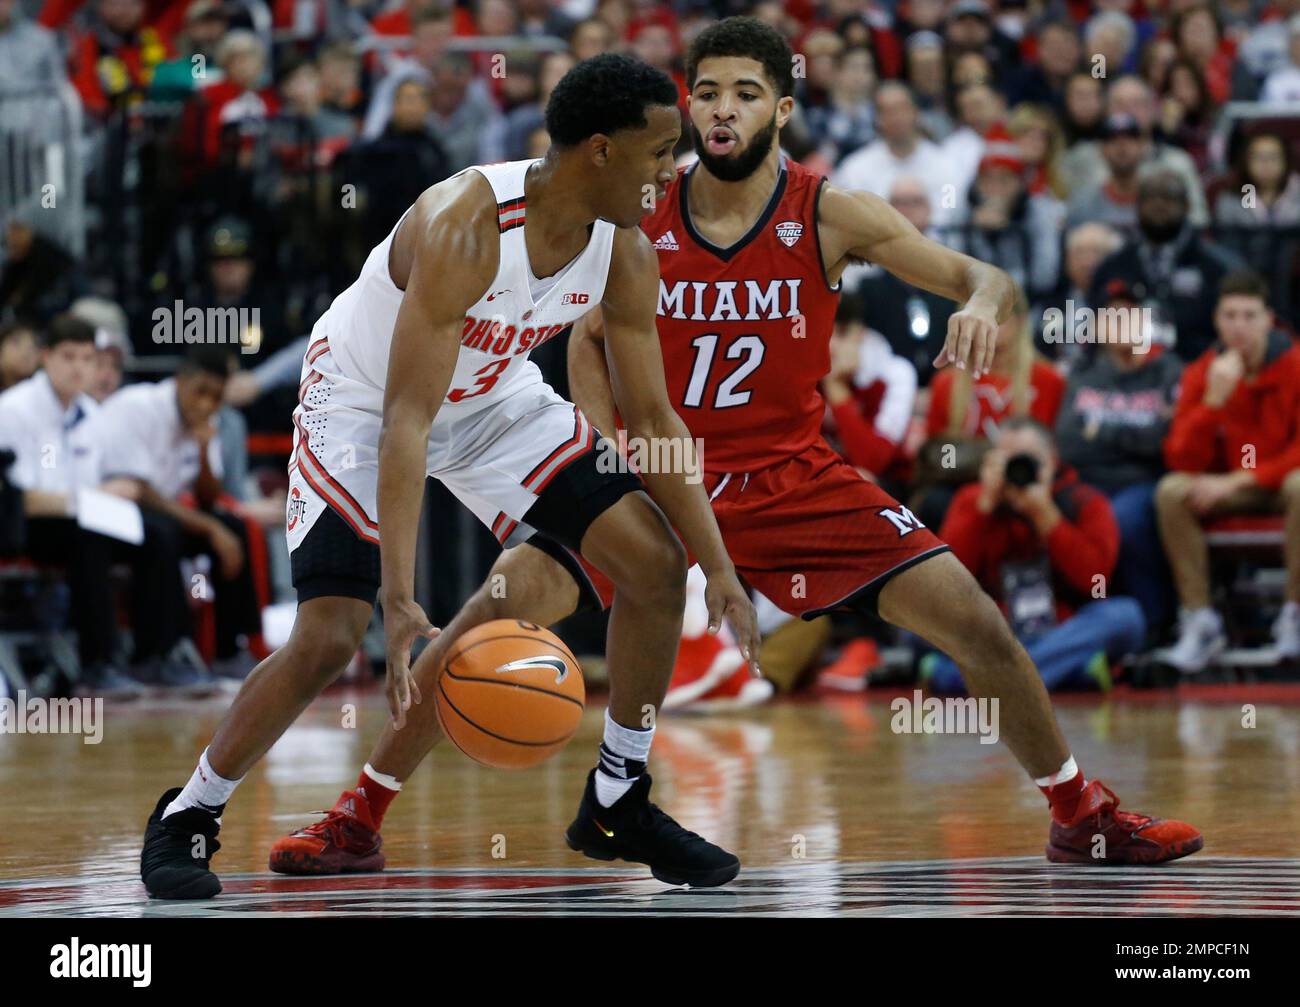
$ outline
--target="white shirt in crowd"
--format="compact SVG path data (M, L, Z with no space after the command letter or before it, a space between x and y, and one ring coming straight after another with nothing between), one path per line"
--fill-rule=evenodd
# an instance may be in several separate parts
M0 395L0 448L7 448L15 453L15 461L9 471L9 479L17 488L73 496L78 488L98 486L101 481L99 447L94 431L100 406L89 396L82 393L65 409L44 370L16 384Z
M831 180L836 186L870 192L887 199L896 179L902 176L914 176L922 183L930 199L933 226L940 228L961 223L967 202L967 193L973 178L968 165L945 157L943 149L930 140L922 138L908 157L897 158L883 140L876 140L845 158L836 169Z
M169 378L156 383L139 383L122 388L104 402L96 423L104 479L133 477L149 484L162 496L172 499L191 487L200 470L198 441L184 427L180 414L175 379ZM219 478L221 474L220 437L214 436L208 443L208 462L211 472Z
M1265 82L1260 96L1261 104L1300 104L1300 68L1293 64L1286 64L1270 74Z

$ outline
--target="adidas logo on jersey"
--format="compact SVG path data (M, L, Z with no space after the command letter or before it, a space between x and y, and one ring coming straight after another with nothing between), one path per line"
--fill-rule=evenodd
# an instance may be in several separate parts
M680 247L671 230L670 230L657 239L653 244L654 250L659 250L678 251Z

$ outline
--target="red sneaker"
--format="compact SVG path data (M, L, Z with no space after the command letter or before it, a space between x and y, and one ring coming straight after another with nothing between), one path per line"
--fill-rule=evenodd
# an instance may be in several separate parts
M693 701L689 706L689 710L701 712L721 712L743 709L763 704L772 698L776 689L770 681L752 674L747 664L743 664L722 683Z
M862 636L845 643L838 658L820 671L815 682L819 688L843 692L858 692L867 690L867 677L870 671L880 664L879 650L874 640Z
M703 696L727 682L738 669L744 670L746 666L743 656L737 647L723 639L721 634L705 634L699 636L682 638L669 687L660 709L667 710L676 709L692 705Z
M376 828L366 798L355 791L344 791L333 809L320 821L279 839L270 850L269 867L274 872L293 875L322 875L383 871L386 861L381 851L382 840Z
M1085 786L1074 820L1064 824L1053 820L1046 852L1047 859L1052 862L1100 865L1151 864L1177 859L1199 851L1203 845L1203 836L1193 826L1179 821L1159 819L1138 813L1119 810L1119 801L1115 794L1096 779Z

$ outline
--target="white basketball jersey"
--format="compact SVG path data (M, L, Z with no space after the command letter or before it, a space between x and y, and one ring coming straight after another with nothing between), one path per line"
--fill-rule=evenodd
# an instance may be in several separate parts
M526 383L541 382L540 371L527 359L533 349L557 335L603 299L616 225L604 220L595 221L586 248L553 276L540 280L533 275L525 244L525 176L534 159L465 168L483 174L493 189L498 209L499 267L491 284L465 317L456 372L440 413L463 415L488 405ZM328 336L332 355L347 377L370 385L382 395L395 323L403 293L393 282L388 268L389 251L400 220L388 237L371 251L356 281L336 298L317 327Z

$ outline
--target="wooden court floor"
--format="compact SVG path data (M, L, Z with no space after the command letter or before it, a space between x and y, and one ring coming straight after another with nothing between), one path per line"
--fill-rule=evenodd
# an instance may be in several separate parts
M891 729L890 694L784 702L742 715L662 718L652 755L653 798L681 822L737 852L745 866L735 884L698 893L664 887L639 866L597 864L567 850L562 838L599 740L602 706L592 702L576 741L543 767L522 773L480 769L447 745L440 748L408 784L386 818L384 833L389 869L385 874L321 879L285 879L266 871L267 848L277 836L309 821L352 784L385 715L380 692L336 691L320 699L247 778L227 808L215 867L226 885L224 895L205 903L151 903L137 880L142 823L162 790L183 783L229 700L143 700L106 707L102 742L87 746L78 735L0 735L0 915L393 914L1140 915L1300 915L1300 689L1277 687L1121 695L1063 701L1057 712L1082 768L1115 789L1127 807L1194 822L1207 836L1203 853L1153 870L1050 866L1041 856L1048 826L1044 802L1001 745L982 745L972 736L901 734ZM357 705L356 727L342 727L345 703ZM1243 726L1245 703L1254 705L1254 726Z

